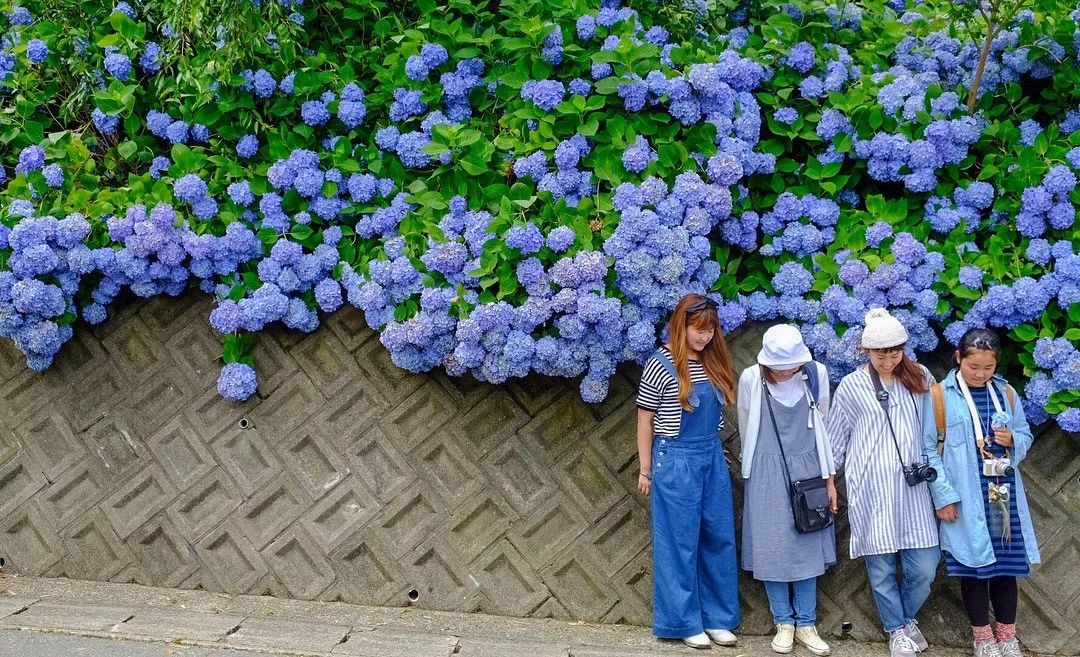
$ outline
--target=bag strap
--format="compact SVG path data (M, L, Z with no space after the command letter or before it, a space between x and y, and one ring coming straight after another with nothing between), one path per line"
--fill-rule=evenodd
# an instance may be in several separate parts
M806 378L807 386L810 392L812 402L816 405L819 397L819 385L820 383L815 361L802 365L802 371Z
M931 394L939 444L944 441L945 431L945 408L943 387L941 383L936 383L931 386ZM1004 387L1011 411L1015 404L1015 392L1011 385L1006 383Z
M931 388L931 392L936 425L939 442L942 440L945 434L945 409L943 388L940 383L935 383Z
M890 395L883 387L878 373L872 364L868 366L868 372L873 383L875 391L875 395L886 416L887 423L897 455L902 467L906 467L898 443L893 424L891 420L890 407Z
M774 430L780 450L786 478L789 483L789 501L793 483L788 467L785 453L780 435L779 426L776 420L771 400L772 395L768 389L767 382L762 378L763 395L770 418L774 427Z

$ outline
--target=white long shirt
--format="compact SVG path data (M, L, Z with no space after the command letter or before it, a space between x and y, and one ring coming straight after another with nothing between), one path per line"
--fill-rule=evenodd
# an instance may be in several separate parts
M871 377L863 367L842 379L833 396L828 425L836 466L844 471L848 494L851 557L895 553L902 549L934 547L939 543L936 519L928 485L923 483L911 488L906 483L884 412L877 399ZM922 413L931 409L930 393L911 395L897 380L890 390L890 415L905 466L922 461ZM923 368L928 381L933 380L929 372Z

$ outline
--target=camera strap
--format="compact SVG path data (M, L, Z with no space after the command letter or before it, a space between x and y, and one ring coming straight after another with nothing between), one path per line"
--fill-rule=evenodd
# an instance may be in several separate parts
M899 446L891 418L890 407L890 395L888 391L884 389L879 374L871 363L867 368L875 390L875 395L885 414L891 437L899 460L903 469L906 467Z
M993 458L985 449L985 435L982 418L972 397L969 387L961 374L956 372L956 381L966 401L972 420L976 442L981 455L985 458ZM1004 412L1001 405L992 380L988 380L986 384L987 390L996 412Z

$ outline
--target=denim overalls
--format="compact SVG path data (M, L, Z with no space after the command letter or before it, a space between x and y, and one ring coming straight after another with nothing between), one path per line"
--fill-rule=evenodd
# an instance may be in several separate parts
M682 411L678 437L656 436L653 442L651 506L654 571L654 635L663 638L682 638L699 634L705 629L735 629L740 622L736 547L731 479L717 430L723 409L723 394L710 382L694 383L690 399L694 412ZM677 379L672 364L665 354L658 351L655 355L668 372Z

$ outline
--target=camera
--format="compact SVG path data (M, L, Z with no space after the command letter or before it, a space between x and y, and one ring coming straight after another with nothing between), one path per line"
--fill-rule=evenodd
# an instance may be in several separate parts
M903 467L903 472L905 480L908 486L913 487L925 482L932 482L936 480L937 476L937 471L926 463L918 463L904 466Z
M1015 468L1011 464L1011 460L1008 458L983 459L983 475L990 477L1007 477L1012 476L1015 472Z

